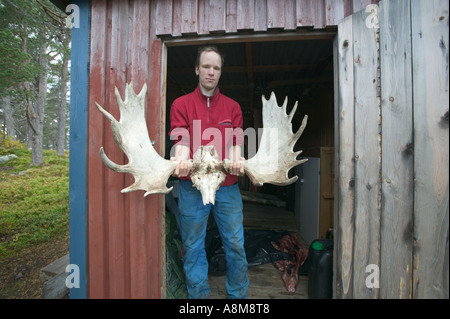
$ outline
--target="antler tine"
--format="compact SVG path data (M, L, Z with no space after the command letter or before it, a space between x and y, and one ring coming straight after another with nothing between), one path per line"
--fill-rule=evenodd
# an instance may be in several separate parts
M101 147L99 152L102 162L109 168L117 172L124 173L129 173L129 172L126 167L126 165L120 165L115 163L109 159L107 155L106 155L103 147Z
M109 159L105 153L104 149L105 148L101 147L99 152L102 162L109 168L115 171L123 173L128 173L128 171L126 167L126 165L120 165L115 163ZM115 132L114 127L117 127L119 123L114 117L96 102L95 103L96 106L102 114L111 122L111 126L113 127L113 133ZM113 137L116 139L116 136Z
M298 101L296 101L291 111L288 116L289 123L292 123L293 116L294 116L297 109L298 103Z
M306 114L303 119L300 127L297 131L293 136L290 145L289 145L292 150L294 146L302 134L306 126L308 117Z
M111 122L116 121L116 120L110 113L103 109L103 107L101 107L96 101L95 104L96 106L102 114Z
M283 105L282 106L284 114L286 114L287 110L288 98L288 96L286 96L283 102Z
M301 125L299 129L296 133L295 136L296 136L296 140L300 139L299 138L302 134L305 128L306 128L308 117L309 116L305 115L302 121Z

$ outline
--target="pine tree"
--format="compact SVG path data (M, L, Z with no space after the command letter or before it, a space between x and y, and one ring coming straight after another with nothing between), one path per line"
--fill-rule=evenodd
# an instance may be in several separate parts
M61 78L59 85L59 104L60 112L56 120L62 128L58 130L63 137L57 144L62 144L62 155L64 150L66 115L66 100L68 80L68 66L70 54L70 30L65 27L65 16L61 13L47 0L22 1L14 0L0 0L0 13L2 17L0 24L0 84L1 110L3 114L4 126L4 134L16 134L22 137L27 135L27 140L32 149L32 165L40 165L43 161L42 153L44 138L44 124L49 78ZM12 123L14 118L13 113L17 112L18 107L26 114L27 126L20 125L20 133L16 131L17 126ZM16 103L10 103L12 98Z

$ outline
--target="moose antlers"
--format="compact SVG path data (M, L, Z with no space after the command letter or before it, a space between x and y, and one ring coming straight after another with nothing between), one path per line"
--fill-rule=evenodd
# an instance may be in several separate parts
M115 92L120 112L120 121L117 120L96 102L97 107L110 122L115 142L128 158L128 164L119 165L111 161L106 155L102 146L100 150L100 156L104 164L114 171L133 175L135 182L130 186L123 189L122 193L138 190L146 191L144 196L155 193L168 193L173 189L166 187L167 180L173 172L178 162L164 159L154 150L149 137L145 117L145 96L147 89L146 83L139 94L135 94L132 83L126 85L124 101L115 87ZM258 151L253 158L244 161L244 170L254 184L258 186L268 183L284 186L296 182L297 176L288 179L288 170L306 161L296 159L301 152L293 152L293 147L301 135L307 123L307 116L305 115L299 130L294 134L291 127L291 122L297 107L297 102L290 113L286 115L287 97L282 107L277 106L275 94L273 92L269 100L262 98L263 106L263 131ZM223 182L230 163L227 159L219 161L213 147L209 145L200 147L194 154L190 174L194 186L202 192L203 204L214 203L215 193Z

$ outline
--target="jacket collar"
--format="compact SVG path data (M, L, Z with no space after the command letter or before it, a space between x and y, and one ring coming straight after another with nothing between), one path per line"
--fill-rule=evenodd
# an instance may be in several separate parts
M218 101L220 94L219 86L218 88L217 86L214 95L209 97L210 99L210 106L212 106ZM198 85L195 91L198 97L201 99L206 103L208 98L208 96L202 94L199 85Z

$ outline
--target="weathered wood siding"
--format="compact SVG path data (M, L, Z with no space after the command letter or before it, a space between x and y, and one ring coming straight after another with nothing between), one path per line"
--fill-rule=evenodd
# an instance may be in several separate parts
M336 114L337 178L335 260L335 294L339 298L449 298L448 235L449 196L448 79L448 1L385 0L380 3L377 19L370 21L368 12L355 13L339 24L336 42L336 102L338 109ZM379 56L377 56L377 30L371 22L379 21ZM366 269L370 265L377 267Z
M378 3L379 0L243 0L156 0L156 35L169 35L175 37L186 35L205 35L221 33L234 33L245 30L264 32L272 29L289 30L295 30L300 27L306 27L319 29L337 25L338 21L351 14L366 8L367 4Z
M91 14L90 90L89 99L89 213L88 218L89 240L89 298L161 298L163 246L161 239L163 224L162 197L157 195L144 198L142 191L122 195L119 190L133 183L133 177L114 172L105 167L99 157L99 147L104 146L106 154L116 163L125 164L128 160L114 142L109 123L95 107L96 101L119 120L119 113L114 90L116 86L123 98L125 83L133 82L136 91L140 91L144 83L148 83L147 104L147 118L150 138L155 141L155 149L161 150L164 129L164 111L161 107L161 42L155 36L155 3L147 1L92 1Z

